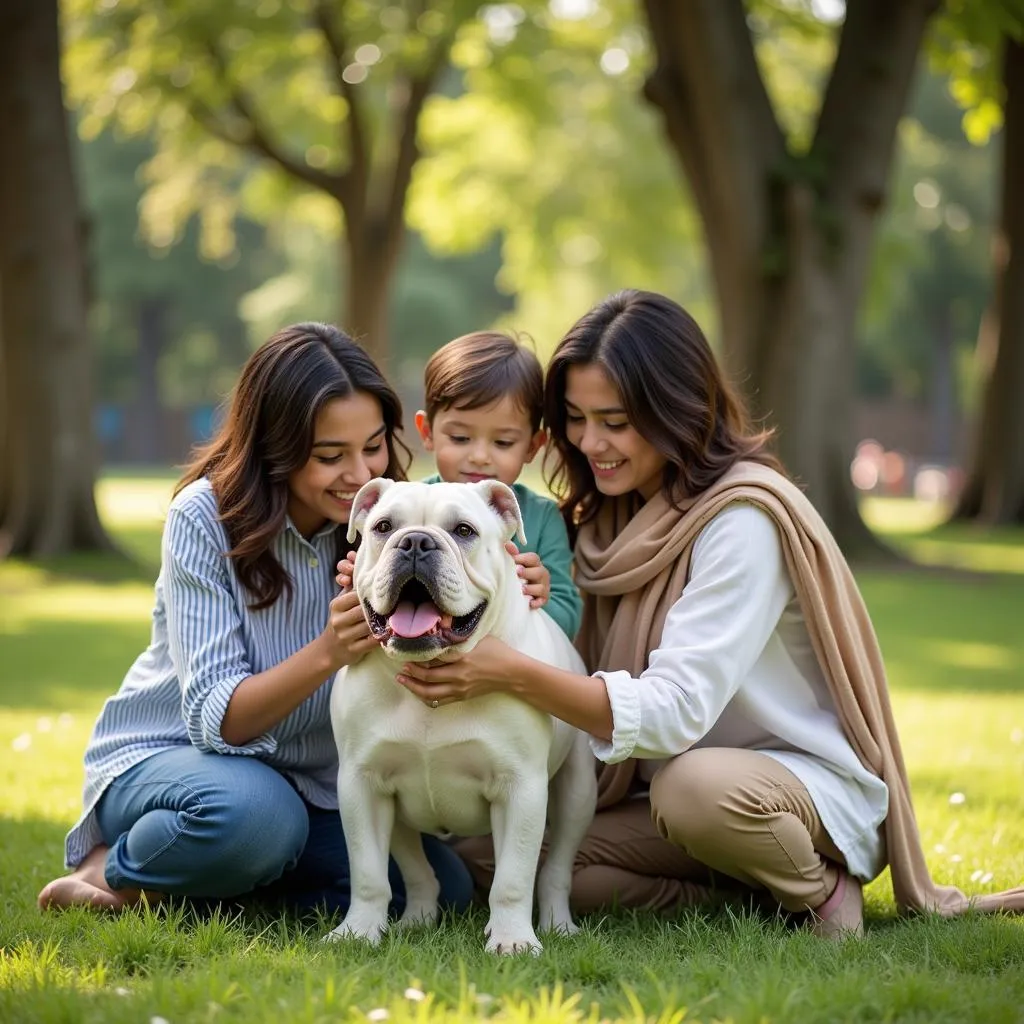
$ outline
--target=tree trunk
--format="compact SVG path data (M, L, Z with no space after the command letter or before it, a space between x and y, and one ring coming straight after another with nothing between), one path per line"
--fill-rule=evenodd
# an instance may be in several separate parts
M1024 329L1024 156L1024 44L1008 41L1004 56L1005 105L999 236L996 241L994 316L987 319L979 336L978 357L985 362L986 380L968 479L953 518L995 524L1024 523Z
M2 448L3 460L0 541L3 553L46 557L72 550L112 547L98 519L94 498L95 448L92 426L91 355L87 338L82 226L75 189L68 124L61 91L57 2L53 0L9 0L0 7L0 125L5 151L0 167L0 343L3 347Z
M647 97L663 112L666 134L684 169L703 221L721 318L724 359L730 377L744 387L754 413L777 428L778 451L791 474L804 486L847 554L863 558L887 553L862 522L848 470L855 442L851 431L856 315L865 284L876 220L882 206L899 121L905 107L924 30L938 0L851 0L810 150L805 156L791 152L775 117L758 68L742 0L644 0L658 64L646 86Z
M389 332L391 290L401 248L401 238L396 242L387 238L385 232L373 224L362 226L360 218L348 213L346 230L341 240L345 298L342 325L368 352L386 376L397 368L388 364L391 351Z

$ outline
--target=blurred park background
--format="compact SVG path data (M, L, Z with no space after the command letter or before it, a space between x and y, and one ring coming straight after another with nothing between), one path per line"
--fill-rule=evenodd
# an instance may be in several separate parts
M437 346L464 332L496 325L530 336L543 359L589 305L622 286L662 290L694 313L757 415L778 429L779 450L849 552L882 645L929 865L937 879L979 893L1021 884L1024 870L1024 198L1024 0L199 0L1 0L0 5L0 752L0 1021L393 1020L399 1024L475 1020L474 991L505 1008L494 1019L579 1024L589 1021L802 1020L1019 1021L1024 998L1024 931L1012 920L897 921L887 876L868 887L869 941L840 952L756 917L603 918L533 962L496 964L481 953L480 921L454 923L434 940L395 938L384 952L319 946L320 924L134 915L38 914L35 893L62 870L63 836L80 812L81 756L100 705L147 642L162 525L176 469L216 425L219 407L246 356L277 328L300 319L330 319L361 338L404 397L407 425L421 401L422 363Z
M425 357L458 333L497 325L530 335L543 357L590 304L621 286L658 289L681 301L700 321L756 412L779 429L779 449L852 555L875 550L857 499L870 493L933 499L961 518L1018 523L1024 515L1024 71L1023 0L520 0L511 4L456 0L7 0L0 12L0 446L0 540L5 553L46 555L107 542L94 502L94 480L110 467L175 466L215 427L218 407L247 354L279 326L301 319L331 319L363 339L414 411Z

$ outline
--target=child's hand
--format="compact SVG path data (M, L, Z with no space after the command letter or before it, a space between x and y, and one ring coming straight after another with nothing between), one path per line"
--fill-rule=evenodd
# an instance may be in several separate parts
M336 581L343 592L351 588L356 552L350 550L343 560L339 561L337 565L337 570Z
M550 591L550 573L542 564L538 555L534 552L528 552L520 553L514 543L510 541L506 543L506 549L513 558L517 566L517 575L524 581L523 592L530 597L530 608L539 608L548 602Z

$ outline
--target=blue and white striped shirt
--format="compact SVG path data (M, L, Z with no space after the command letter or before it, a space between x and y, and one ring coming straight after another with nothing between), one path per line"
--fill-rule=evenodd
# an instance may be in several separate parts
M336 808L337 753L329 717L330 685L323 685L271 730L243 746L229 745L220 734L221 723L233 691L243 679L274 667L316 638L327 625L330 601L336 596L337 524L329 524L307 541L289 521L271 547L294 584L291 599L285 594L270 607L255 612L248 607L253 595L240 583L233 561L224 555L231 548L210 483L203 478L187 486L171 503L163 534L161 571L156 582L151 642L129 670L117 694L106 700L85 753L84 813L66 839L66 866L74 867L102 840L93 810L108 785L134 765L156 753L189 744L202 751L257 757L289 778L310 804L327 809Z

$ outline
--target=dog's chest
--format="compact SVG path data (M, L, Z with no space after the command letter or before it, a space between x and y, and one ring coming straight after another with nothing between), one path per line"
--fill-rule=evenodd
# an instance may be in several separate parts
M508 797L527 780L546 785L553 732L550 719L516 699L495 694L460 705L432 710L410 696L370 709L364 701L343 702L340 708L339 755L346 766L355 770L380 794L395 799L397 816L422 832L474 835L490 832L490 804Z

